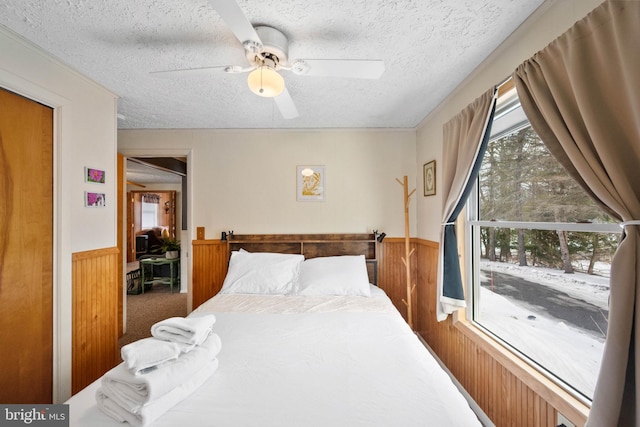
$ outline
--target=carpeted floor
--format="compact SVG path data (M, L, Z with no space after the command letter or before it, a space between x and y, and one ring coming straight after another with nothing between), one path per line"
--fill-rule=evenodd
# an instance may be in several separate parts
M127 315L126 332L119 340L119 347L123 346L139 339L151 336L150 329L153 324L159 321L170 317L183 316L187 316L187 293L175 293L171 294L168 285L158 284L154 284L151 290L145 291L145 293L137 295L127 295Z

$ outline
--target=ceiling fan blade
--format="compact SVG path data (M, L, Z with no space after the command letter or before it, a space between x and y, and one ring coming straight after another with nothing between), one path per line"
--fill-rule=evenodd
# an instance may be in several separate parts
M195 68L183 69L160 71L153 71L149 73L152 75L158 77L172 77L181 75L183 76L187 74L191 76L196 76L200 75L204 76L208 76L226 71L229 66L215 66L211 67L207 67Z
M262 51L263 45L261 40L254 28L238 5L235 0L209 0L210 3L225 22L236 37L243 45L246 50L257 53Z
M351 78L376 79L381 77L385 69L383 60L358 60L326 59L305 59L303 60L297 60L292 63L291 70L296 74L314 76L336 77Z
M298 111L288 91L285 86L284 91L279 95L273 98L284 119L291 119L295 118L299 116Z

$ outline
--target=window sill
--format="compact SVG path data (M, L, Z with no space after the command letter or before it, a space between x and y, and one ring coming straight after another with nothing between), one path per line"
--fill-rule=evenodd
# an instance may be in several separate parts
M473 341L483 350L511 372L528 387L556 409L560 413L577 426L581 426L585 424L590 408L586 404L570 394L558 385L542 374L483 331L465 319L461 319L462 316L454 316L453 324L459 331Z

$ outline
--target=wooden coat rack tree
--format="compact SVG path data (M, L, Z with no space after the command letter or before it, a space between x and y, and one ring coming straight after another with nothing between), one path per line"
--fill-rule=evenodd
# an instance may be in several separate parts
M410 193L408 189L408 180L407 176L404 176L403 182L396 178L396 181L401 185L403 185L404 191L404 205L405 227L405 256L401 258L405 266L406 274L406 299L401 300L407 306L407 320L408 324L412 330L414 329L413 325L412 306L412 295L415 289L416 285L411 283L411 275L410 258L415 249L410 249L409 205L411 196L415 193L416 189L414 188Z

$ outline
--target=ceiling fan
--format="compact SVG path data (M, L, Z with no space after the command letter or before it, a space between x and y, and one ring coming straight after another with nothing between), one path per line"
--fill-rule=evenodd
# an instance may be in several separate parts
M159 76L167 76L191 74L208 74L222 70L228 73L249 73L247 83L252 92L260 96L273 98L280 112L285 119L291 119L298 116L298 111L285 85L284 79L278 71L285 70L298 75L374 79L379 78L385 70L383 60L367 59L363 60L353 59L299 59L291 61L288 57L288 41L285 35L277 29L267 26L253 26L246 17L235 0L208 0L244 47L249 66L232 65L205 67L152 72L151 74Z

